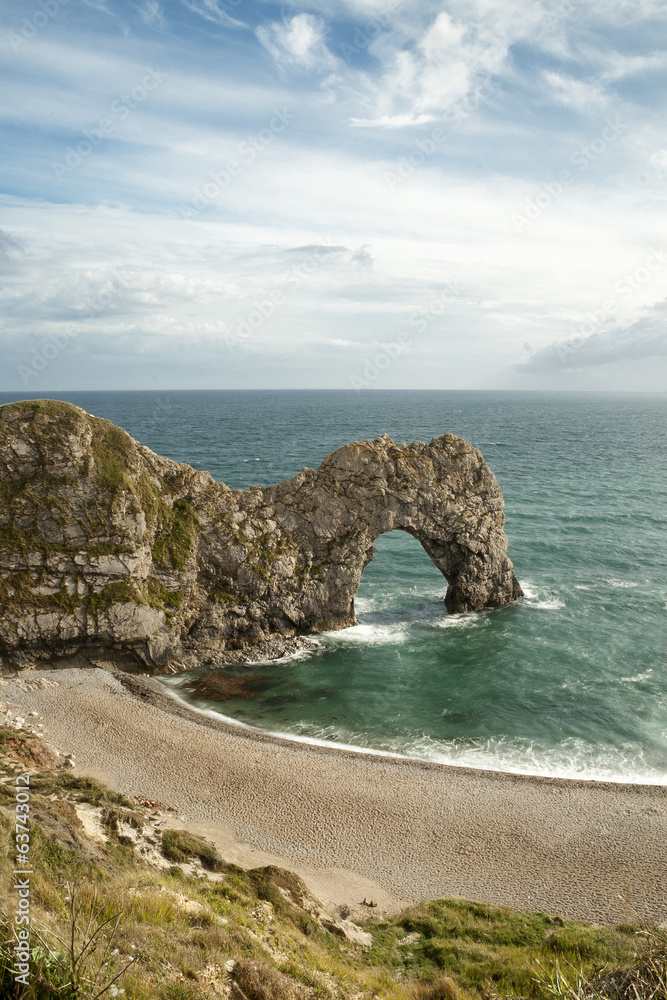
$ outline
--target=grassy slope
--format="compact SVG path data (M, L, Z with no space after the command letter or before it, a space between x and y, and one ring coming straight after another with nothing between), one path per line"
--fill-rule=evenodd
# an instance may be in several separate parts
M78 994L60 968L65 950L52 934L65 939L71 924L70 906L82 906L76 923L78 940L90 915L93 929L106 919L112 919L90 948L91 963L82 963L82 978L90 977L90 966L107 959L96 989L103 988L132 958L131 964L106 997L123 988L123 1000L201 1000L231 994L234 1000L289 1000L289 998L494 998L568 996L568 986L557 978L561 969L576 980L572 967L593 978L603 969L608 978L602 996L649 999L652 991L641 986L636 995L617 969L648 967L641 957L650 941L657 945L657 1000L666 1000L664 937L629 923L616 928L594 927L552 915L519 913L506 908L455 899L427 901L389 920L367 920L374 946L368 952L326 931L302 908L287 899L281 887L299 898L299 879L277 869L244 870L224 863L210 846L184 833L170 832L163 839L164 856L175 862L170 869L155 869L139 859L127 839L115 832L120 818L130 825L142 822L142 808L88 780L54 769L47 752L33 735L0 728L0 771L38 773L31 779L32 916L56 955L35 951L31 991L14 994L12 979L0 959L0 997L95 997L95 991L82 986ZM12 780L0 786L0 891L3 911L11 917L15 902L12 887L14 821ZM85 801L101 807L110 839L106 846L89 839L77 819L74 802ZM220 881L185 875L178 863L198 853L205 868L223 875Z

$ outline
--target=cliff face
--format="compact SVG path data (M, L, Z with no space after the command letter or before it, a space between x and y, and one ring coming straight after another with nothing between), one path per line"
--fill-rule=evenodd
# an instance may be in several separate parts
M4 670L46 665L107 665L152 672L283 655L303 644L305 635L354 624L354 596L379 534L399 528L416 537L449 582L445 602L450 613L508 604L522 594L507 555L501 490L479 452L453 434L435 438L428 444L396 445L387 437L347 445L325 459L318 470L303 469L295 478L268 488L234 492L204 473L155 455L117 427L74 406L54 401L29 401L0 407L0 665Z

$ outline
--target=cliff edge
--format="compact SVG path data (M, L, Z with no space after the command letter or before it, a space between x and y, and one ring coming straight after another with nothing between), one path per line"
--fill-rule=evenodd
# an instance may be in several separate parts
M453 434L436 437L429 443L395 444L387 437L349 444L325 458L318 470L304 469L292 479L266 489L231 490L205 473L154 454L113 424L68 403L39 399L0 406L0 668L98 665L153 672L187 669L203 662L215 664L280 656L307 643L306 635L355 624L354 599L364 568L373 557L373 541L384 532L401 529L416 537L448 582L445 604L451 613L505 605L522 595L507 555L502 492L479 451Z

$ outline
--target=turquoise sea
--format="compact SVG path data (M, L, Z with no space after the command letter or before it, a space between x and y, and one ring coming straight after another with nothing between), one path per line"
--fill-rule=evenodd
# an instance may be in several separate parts
M51 393L116 422L153 450L205 470L235 489L291 478L305 465L317 467L325 454L350 441L388 433L395 441L427 440L447 431L465 437L481 450L504 490L510 553L526 597L514 606L477 614L448 616L442 602L447 585L414 538L397 531L381 537L356 599L359 626L321 636L319 651L290 660L233 668L232 672L255 677L245 688L256 697L197 702L197 706L269 732L461 765L557 776L667 783L667 395L421 391L163 392ZM181 697L190 674L173 676L164 682ZM21 396L3 393L0 404Z

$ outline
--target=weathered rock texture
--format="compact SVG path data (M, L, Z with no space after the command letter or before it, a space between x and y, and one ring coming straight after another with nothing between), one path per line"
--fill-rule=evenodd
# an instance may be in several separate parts
M453 434L435 438L430 443L394 444L386 435L376 440L350 444L326 457L318 470L303 469L295 478L274 486L234 492L205 473L156 455L117 427L74 406L54 401L28 401L0 407L0 665L4 670L31 666L99 664L152 672L183 669L202 662L221 663L282 655L307 642L303 636L355 624L354 597L378 535L398 528L416 537L449 583L445 599L449 612L464 612L507 604L522 594L506 553L502 492L480 453Z

